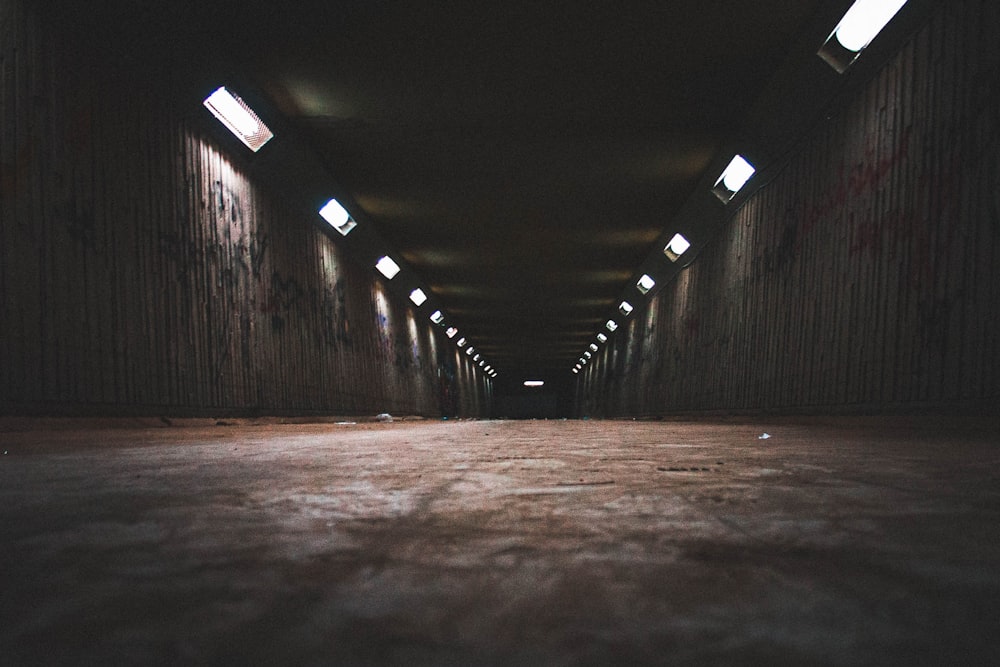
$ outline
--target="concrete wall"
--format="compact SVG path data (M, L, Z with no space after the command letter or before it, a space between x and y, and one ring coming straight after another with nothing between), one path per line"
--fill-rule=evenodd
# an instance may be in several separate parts
M650 416L689 411L877 412L920 409L993 410L1000 402L1000 280L1000 175L1000 13L994 1L967 0L941 3L931 19L857 94L831 112L753 194L697 259L621 330L580 376L575 388L579 416Z
M32 3L0 0L0 389L0 414L300 414L304 413L367 414L480 415L488 412L491 387L423 315L415 313L406 299L390 292L369 266L358 265L301 210L257 187L245 159L221 148L177 101L171 98L169 82L130 72L128 67L64 39L31 13Z

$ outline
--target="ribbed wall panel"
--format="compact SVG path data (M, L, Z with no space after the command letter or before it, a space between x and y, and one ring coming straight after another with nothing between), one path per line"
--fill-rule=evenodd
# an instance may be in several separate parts
M362 266L287 203L265 194L238 165L177 110L176 104L91 54L63 46L57 35L47 35L22 2L0 0L0 383L0 414L48 413L296 414L442 414L442 394L451 396L445 414L481 415L488 411L489 386L426 317L381 283L371 267Z
M1000 230L1000 10L994 1L943 2L931 20L858 93L806 138L772 179L751 196L694 263L656 296L578 378L576 411L581 415L648 416L690 411L887 411L925 408L994 409L1000 397L1000 288L997 237Z

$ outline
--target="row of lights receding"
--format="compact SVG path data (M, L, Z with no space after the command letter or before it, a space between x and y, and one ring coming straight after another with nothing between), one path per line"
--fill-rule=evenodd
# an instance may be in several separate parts
M818 55L841 74L846 70L898 12L908 0L856 0L818 51ZM728 204L750 179L757 170L743 156L736 154L714 184L712 191L724 204ZM608 339L608 335L602 331L596 335L596 341L590 343L571 371L578 375ZM672 262L676 262L682 254L690 248L690 242L680 233L674 235L662 252ZM656 284L655 279L645 273L639 279L635 286L640 294L647 295ZM633 312L634 306L625 299L619 305L618 311L625 319ZM604 328L610 333L616 331L620 324L614 319L608 319Z
M252 152L258 152L274 135L255 112L236 94L221 86L205 99L203 105ZM358 224L343 206L335 199L331 199L319 209L319 215L345 238ZM465 348L465 352L477 366L492 378L498 378L498 372L471 346L466 347L468 341L463 337L457 341L458 348ZM387 254L376 261L375 268L388 280L393 280L401 271L400 265ZM417 287L409 295L410 301L419 309L428 299L426 292ZM435 325L444 326L445 317L441 310L436 310L428 317ZM445 331L449 339L454 339L458 332L457 328L450 327Z

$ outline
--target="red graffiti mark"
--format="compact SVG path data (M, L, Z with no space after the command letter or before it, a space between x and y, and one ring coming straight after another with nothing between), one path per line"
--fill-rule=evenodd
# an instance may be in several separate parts
M836 182L812 205L805 209L801 233L797 238L795 250L800 250L804 240L820 222L824 220L832 213L841 210L850 200L867 196L878 189L895 167L909 157L912 129L908 126L902 132L894 151L885 157L876 158L877 151L871 138L867 141L863 157L849 171L842 165L839 170Z

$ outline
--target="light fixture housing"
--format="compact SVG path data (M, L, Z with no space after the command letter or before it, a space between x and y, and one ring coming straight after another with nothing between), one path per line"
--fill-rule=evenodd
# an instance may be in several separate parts
M335 199L331 199L319 210L319 214L335 229L343 236L347 236L357 225L343 206Z
M218 88L203 101L203 105L246 146L252 151L256 153L274 136L272 131L267 127L256 113L237 95L224 86Z
M588 359L588 360L592 358L593 354L589 351L585 351L584 353L584 357Z
M754 166L749 163L743 156L736 154L717 180L712 191L723 203L729 203L733 198L744 186L756 171Z
M446 331L446 336L450 339L454 338L457 334L458 333L458 329L454 327L449 327Z
M467 341L466 337L461 337L457 342L457 346L460 348L465 346Z
M410 293L409 297L411 301L418 307L427 301L427 296L425 292L420 288L416 288Z
M589 349L593 352L597 352L599 348L597 344L593 343L589 344Z
M619 325L613 320L608 320L605 326L611 332L612 332L616 331Z
M655 280L647 274L643 274L637 282L636 287L641 294L647 294L656 284Z
M855 61L863 51L895 16L908 0L856 0L844 15L817 53L820 57L839 73L845 72Z
M473 346L469 346L465 351L468 356L472 356L475 352L475 348Z
M599 342L603 344L604 343L608 341L608 337L603 333L598 333L596 337Z
M622 301L619 306L619 312L624 316L628 316L633 312L634 308L630 303L626 301Z
M401 268L393 259L388 256L382 256L376 264L376 269L385 277L390 280L394 278L400 272Z
M445 319L443 314L440 310L436 310L430 315L429 319L435 324L441 325Z
M664 248L664 255L672 262L676 262L682 254L690 248L690 243L681 233L676 233Z

